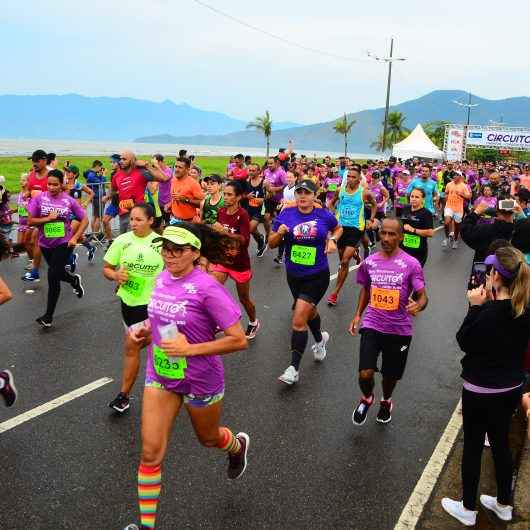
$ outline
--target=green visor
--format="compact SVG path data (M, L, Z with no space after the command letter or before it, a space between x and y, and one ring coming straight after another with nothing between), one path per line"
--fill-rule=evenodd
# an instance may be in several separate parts
M182 227L176 226L167 226L164 230L161 236L153 240L154 243L168 241L174 244L182 246L189 245L197 249L201 249L201 240L194 234L190 231Z

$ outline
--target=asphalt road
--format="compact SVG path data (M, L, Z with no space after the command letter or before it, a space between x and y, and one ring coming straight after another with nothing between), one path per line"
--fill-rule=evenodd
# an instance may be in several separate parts
M459 398L459 353L454 336L466 310L465 287L472 253L463 245L456 251L441 252L439 231L433 240L426 275L430 305L417 319L406 375L394 394L393 422L385 426L376 423L374 410L363 427L354 427L351 421L352 408L360 396L356 381L359 339L348 336L347 327L358 292L353 271L335 309L321 303L322 325L331 335L326 361L315 365L309 351L303 361L300 383L291 389L276 380L289 363L289 329L291 300L282 269L273 264L270 250L262 260L254 260L253 293L263 325L260 334L245 352L225 357L226 381L224 423L236 431L245 430L251 437L248 471L240 481L229 482L225 476L226 460L220 452L199 446L185 412L178 418L163 472L163 485L157 528L344 528L384 530L393 528L439 438ZM12 409L0 408L0 423L100 378L108 376L115 381L0 435L0 528L5 529L80 529L117 530L137 520L136 472L140 448L140 411L143 376L136 385L130 412L119 418L106 406L118 391L121 368L122 323L111 284L101 277L101 253L93 264L87 264L83 249L78 269L83 275L88 294L80 301L64 287L52 331L41 331L33 320L43 313L47 282L39 283L34 294L24 293L29 286L19 280L23 259L1 263L0 274L13 288L15 299L1 309L0 332L0 367L9 367L16 376L20 399ZM332 258L332 272L336 272L336 257Z

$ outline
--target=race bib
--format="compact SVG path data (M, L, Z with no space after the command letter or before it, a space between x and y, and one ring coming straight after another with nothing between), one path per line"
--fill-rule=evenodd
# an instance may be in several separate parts
M328 191L333 192L335 192L337 189L338 185L335 183L330 183L328 186Z
M28 217L28 211L26 207L22 205L19 205L18 208L18 213L19 217Z
M61 220L56 222L51 222L44 224L43 230L45 238L49 239L60 238L65 237L65 224Z
M258 199L254 197L253 197L249 199L249 206L252 207L259 207L260 205L260 199Z
M400 296L400 291L396 289L390 289L380 288L373 286L371 287L370 304L373 308L382 310L387 311L393 311L397 310L399 306Z
M416 249L420 247L420 242L421 240L419 235L406 233L405 232L403 242L403 246L409 248Z
M134 204L134 200L132 199L124 199L126 200L121 200L119 203L119 208L122 210L130 210L133 208Z
M159 376L170 379L181 380L185 378L185 370L187 367L186 357L169 357L162 349L155 345L153 345L153 360L155 371Z
M307 266L311 266L315 264L316 260L316 247L312 247L299 245L293 245L291 249L290 259L292 263Z
M399 197L399 204L402 205L407 205L408 203L408 197L406 196L403 196Z
M134 297L141 297L144 292L146 285L146 279L140 276L132 275L129 274L126 282L120 287L129 294Z

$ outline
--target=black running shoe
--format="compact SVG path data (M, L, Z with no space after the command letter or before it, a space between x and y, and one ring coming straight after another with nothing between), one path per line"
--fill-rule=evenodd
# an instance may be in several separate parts
M7 407L11 407L15 402L17 398L17 391L14 384L14 379L12 373L8 370L0 371L0 379L3 380L3 386L0 390L0 394L3 398Z
M279 256L276 257L272 260L279 265L281 265L283 262L283 258Z
M77 274L74 275L74 282L72 285L73 291L79 299L83 298L85 291L83 286L81 282L81 275Z
M249 323L246 330L246 337L249 341L250 340L255 338L257 333L260 328L261 324L259 320L256 320L256 324L254 325L253 325Z
M259 248L258 248L256 256L259 258L263 257L268 247L267 246L264 239L263 239Z
M236 435L236 437L239 441L241 445L242 449L240 453L236 455L230 454L228 455L229 463L227 474L229 479L236 479L242 476L247 466L247 456L249 445L250 440L248 434L241 432Z
M393 408L393 404L391 400L381 400L380 404L380 408L376 418L377 422L385 424L390 422L392 418L391 413Z
M109 407L120 413L124 413L128 409L130 408L130 402L129 397L124 394L120 392L114 400L109 403Z
M97 248L96 246L91 246L89 250L87 251L88 261L88 262L92 262L94 258Z
M44 328L46 329L51 327L52 325L52 318L46 315L44 315L36 319L36 322Z
M354 411L352 416L352 420L355 425L359 426L363 425L366 420L369 410L374 401L374 396L372 395L370 399L367 399L363 396Z

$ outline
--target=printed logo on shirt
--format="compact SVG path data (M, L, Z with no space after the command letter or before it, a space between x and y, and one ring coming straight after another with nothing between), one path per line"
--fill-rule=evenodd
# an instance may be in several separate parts
M317 220L311 220L313 221L306 222L296 225L293 229L293 237L298 240L301 239L309 239L317 237L318 233L317 226Z
M394 263L403 269L407 269L407 264L401 259L399 258L394 260Z
M181 317L185 317L187 313L187 308L188 300L182 301L170 302L154 298L148 303L148 308L163 318L165 316L171 316L180 315Z
M197 290L194 284L192 283L184 283L183 286L184 290L189 294L196 294L197 292Z

